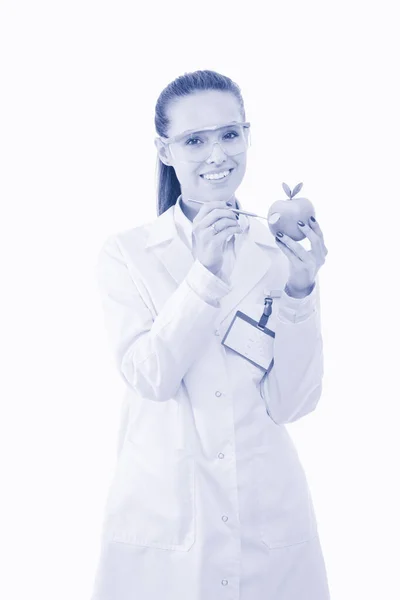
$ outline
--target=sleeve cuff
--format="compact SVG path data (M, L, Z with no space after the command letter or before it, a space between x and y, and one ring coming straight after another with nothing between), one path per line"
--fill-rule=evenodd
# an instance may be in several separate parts
M232 286L227 283L207 269L197 258L188 273L186 280L190 288L194 291L206 302L216 307L220 306L219 300L232 290Z
M316 309L317 293L317 283L309 294L303 298L296 298L288 295L284 289L282 292L280 300L279 317L292 322L296 322L304 320L310 316Z

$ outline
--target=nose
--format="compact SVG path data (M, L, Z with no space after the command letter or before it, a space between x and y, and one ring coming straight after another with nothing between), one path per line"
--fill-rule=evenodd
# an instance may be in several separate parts
M209 163L213 163L220 164L226 161L226 155L217 141L213 145L212 151L206 162Z

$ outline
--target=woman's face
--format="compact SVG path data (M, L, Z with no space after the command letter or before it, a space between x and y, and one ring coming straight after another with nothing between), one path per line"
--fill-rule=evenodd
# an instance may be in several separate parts
M196 199L204 201L221 200L229 200L233 198L236 190L242 181L246 170L247 151L231 156L227 155L219 144L214 144L210 155L201 162L184 162L177 160L174 156L174 147L163 148L159 145L159 157L166 164L173 166L181 186L183 202L187 198ZM224 125L234 121L243 121L238 101L232 93L213 90L207 90L194 93L177 99L170 103L167 113L170 123L167 135L173 137L187 130L193 130L198 131L204 128L216 125ZM207 180L201 175L231 170L230 174L223 180ZM215 131L210 133L215 142L222 133ZM188 143L200 143L195 138ZM226 134L229 140L229 129Z

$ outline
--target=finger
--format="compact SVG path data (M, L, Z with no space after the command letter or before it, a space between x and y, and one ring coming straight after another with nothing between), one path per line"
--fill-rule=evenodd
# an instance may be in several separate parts
M309 256L307 251L297 242L285 234L283 234L282 237L278 236L274 239L281 241L280 242L284 245L300 260L304 262L309 262Z
M232 222L236 224L238 220L235 214L230 210L226 208L225 209L221 208L214 208L205 216L201 220L201 227L205 228L210 226L218 221L222 220L224 223L228 223L232 225Z
M301 221L304 225L300 225L298 220L297 226L310 241L311 245L311 251L314 255L316 260L319 262L323 262L324 260L325 254L323 242L320 236L307 224L305 224Z
M312 246L322 241L320 236L311 228L309 224L305 223L302 221L297 221L297 226L300 231L310 240ZM304 223L301 226L300 223Z
M213 222L208 226L214 228L218 232L227 227L232 226L238 226L239 224L236 218L225 217L221 217Z
M328 251L325 245L324 236L319 224L316 220L312 221L311 217L308 223L312 230L318 235L322 242L325 253L329 252Z
M233 225L225 228L220 231L212 236L212 240L214 240L218 242L225 241L230 235L241 232L241 228L237 225Z
M276 237L275 239L277 243L278 248L282 251L282 253L286 255L290 262L295 266L299 266L299 263L303 264L303 263L296 254L293 253L291 249L290 249L282 242L281 241L279 237Z

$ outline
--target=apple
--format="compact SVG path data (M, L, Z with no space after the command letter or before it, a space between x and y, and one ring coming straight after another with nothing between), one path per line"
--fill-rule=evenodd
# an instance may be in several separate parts
M293 198L301 189L303 185L302 183L297 184L292 192L286 183L282 183L283 188L289 199L279 200L275 201L270 207L267 217L270 230L274 236L279 231L287 235L295 241L300 241L306 237L296 222L300 220L307 224L310 217L315 215L315 211L311 202L306 198Z

